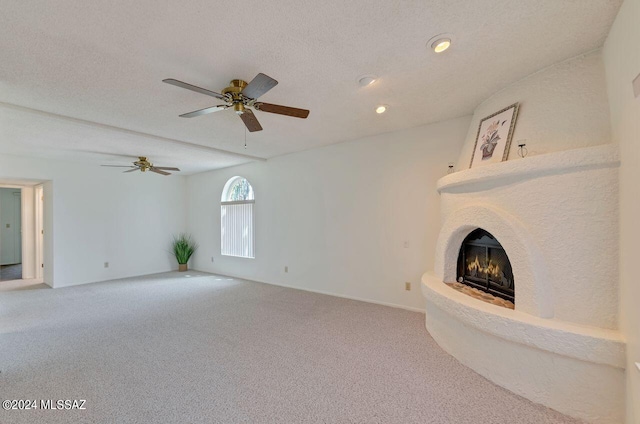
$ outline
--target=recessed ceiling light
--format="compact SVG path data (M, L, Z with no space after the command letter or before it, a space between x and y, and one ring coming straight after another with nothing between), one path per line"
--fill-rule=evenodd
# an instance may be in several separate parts
M376 113L380 114L385 113L388 108L388 106L386 105L380 105L375 108Z
M427 42L427 46L431 49L436 53L441 53L448 49L451 46L453 38L451 34L443 33L444 34L439 34L433 37Z
M442 38L444 39L439 39L434 42L433 42L431 46L434 51L434 52L439 53L443 52L449 48L451 44L451 40L446 38Z
M368 86L376 82L377 78L375 75L363 75L359 77L358 78L358 84L363 87Z

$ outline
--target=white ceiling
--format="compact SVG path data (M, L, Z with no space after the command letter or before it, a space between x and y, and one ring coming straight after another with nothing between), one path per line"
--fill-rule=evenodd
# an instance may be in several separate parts
M81 0L0 0L0 125L0 152L106 163L127 162L131 156L146 155L159 165L178 165L187 173L234 165L251 159L208 148L265 158L466 115L490 94L541 68L602 46L622 0L435 0L211 1L112 0L105 3ZM263 101L312 110L307 120L255 112L265 130L247 135L248 148L244 148L245 126L231 110L190 119L178 118L179 114L218 104L215 99L162 83L162 79L174 78L219 92L234 78L250 80L260 71L278 80L280 84L262 97ZM439 56L424 47L428 39L443 32L454 34L453 47ZM357 76L364 74L377 74L380 80L370 87L358 87ZM385 115L374 114L374 107L383 102L391 107Z

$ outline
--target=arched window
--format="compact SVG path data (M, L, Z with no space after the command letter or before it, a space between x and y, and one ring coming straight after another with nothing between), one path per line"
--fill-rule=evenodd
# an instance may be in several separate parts
M253 214L254 206L254 191L248 180L243 177L235 176L228 180L223 190L221 198L221 255L249 258L255 258L254 249L255 242L254 231L254 218Z

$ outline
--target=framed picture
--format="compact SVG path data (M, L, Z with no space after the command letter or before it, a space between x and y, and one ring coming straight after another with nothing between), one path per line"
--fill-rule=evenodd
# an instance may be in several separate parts
M491 115L486 117L480 121L479 127L470 164L470 168L486 165L506 160L508 155L512 137L518 112L519 104L515 103Z

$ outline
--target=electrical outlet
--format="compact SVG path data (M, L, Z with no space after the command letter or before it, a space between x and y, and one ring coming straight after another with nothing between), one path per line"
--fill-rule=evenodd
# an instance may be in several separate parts
M104 262L104 268L108 268L109 266L109 262Z
M411 289L411 282L405 282L405 289L406 291L410 291Z
M284 272L287 273L288 273L288 266L285 266L284 268Z

